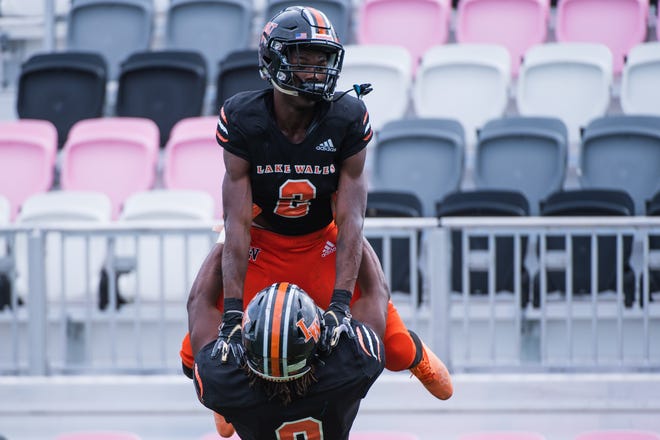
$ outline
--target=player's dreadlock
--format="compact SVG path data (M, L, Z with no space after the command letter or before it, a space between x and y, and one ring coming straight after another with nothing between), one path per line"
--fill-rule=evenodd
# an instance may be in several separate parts
M279 399L284 406L288 405L295 399L303 397L307 392L310 386L317 381L315 374L315 366L312 365L310 371L298 379L285 382L281 382L269 381L255 374L246 364L244 367L249 377L251 387L257 386L261 387L269 400Z

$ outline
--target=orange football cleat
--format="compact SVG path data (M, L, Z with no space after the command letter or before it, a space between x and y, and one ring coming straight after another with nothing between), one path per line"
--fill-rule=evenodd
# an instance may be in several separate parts
M215 412L214 413L214 419L216 427L217 432L221 437L228 438L232 436L235 432L232 424L227 422L223 416Z
M432 395L439 399L444 400L449 399L453 393L453 387L449 373L446 367L442 361L422 342L422 348L423 352L421 361L416 365L410 369L411 373L420 380L420 381Z

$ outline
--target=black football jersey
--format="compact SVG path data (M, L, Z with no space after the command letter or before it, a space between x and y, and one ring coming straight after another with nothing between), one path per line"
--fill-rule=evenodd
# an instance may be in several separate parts
M225 149L249 162L253 202L258 206L265 221L274 232L287 235L302 235L318 230L329 224L333 217L331 199L337 188L342 161L365 148L372 136L368 113L363 102L357 98L347 95L334 102L321 102L305 139L299 144L292 143L285 137L276 124L273 113L273 90L267 89L261 91L243 92L235 95L226 101L221 109L216 134L217 141Z
M210 355L215 341L202 348L195 358L194 381L199 399L208 408L224 416L234 427L242 440L276 440L304 438L308 440L346 440L362 399L384 368L384 349L382 342L370 328L353 320L355 339L343 334L339 343L328 356L319 356L315 363L316 382L312 383L305 396L294 400L285 406L278 400L269 400L261 388L258 381L251 387L246 371L235 362L231 354L229 362L222 364L219 356L213 360ZM299 438L296 433L305 435Z

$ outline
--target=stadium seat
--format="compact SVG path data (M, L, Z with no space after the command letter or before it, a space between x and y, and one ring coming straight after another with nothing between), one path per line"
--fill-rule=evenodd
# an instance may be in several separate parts
M84 431L80 432L72 432L62 433L56 436L54 440L141 440L141 437L136 434L131 432L111 431Z
M422 203L422 216L434 217L435 202L448 193L457 190L462 178L464 154L464 138L463 129L459 121L448 119L411 119L391 121L384 126L378 136L378 142L373 151L373 183L370 188L371 191L400 191L404 188L417 196Z
M487 120L503 116L509 101L510 67L510 55L504 46L484 44L448 44L433 47L424 54L413 85L413 104L416 116L421 117L452 118L458 119L464 126L469 156L473 149L477 131Z
M658 163L660 165L660 116L626 115L614 115L598 118L584 128L580 160L580 184L582 188L619 189L630 194L635 204L635 215L644 215L646 202L660 187Z
M170 139L165 148L163 168L163 180L165 188L170 189L198 190L205 191L213 197L215 208L214 214L216 219L222 219L222 195L221 186L225 171L222 150L218 145L214 135L218 118L213 116L207 117L187 118L178 122L174 127Z
M547 43L532 47L525 56L518 80L516 98L519 114L525 116L540 116L560 118L567 126L571 145L569 160L573 166L578 153L576 150L579 143L581 129L592 119L606 114L610 103L612 76L612 57L608 47L593 43Z
M422 217L422 203L415 194L403 191L370 191L367 196L366 217ZM410 242L408 238L391 238L391 245L391 277L389 283L390 290L394 292L410 292ZM380 263L384 264L383 251L383 238L368 238L371 244L379 258Z
M106 254L104 238L83 235L63 237L59 234L49 234L46 241L48 252L46 256L46 294L49 301L71 303L88 301L96 290L99 274ZM35 194L26 199L15 223L20 226L51 225L57 226L80 224L106 224L111 221L112 204L109 198L103 193L91 191L62 191L58 190ZM18 275L16 282L16 290L20 296L30 300L27 276L28 272L26 236L17 236L15 251L16 267Z
M413 193L402 191L369 191L367 197L367 202L366 215L370 217L421 217L423 210L422 204L418 197Z
M557 3L555 22L556 20L555 31L557 42L586 42L603 44L609 48L613 56L613 70L615 74L621 73L624 63L625 57L633 46L646 40L649 9L649 0L611 0L604 2L600 0L561 0Z
M121 221L168 222L205 221L210 223L213 219L214 211L214 199L207 193L202 191L188 190L170 190L157 189L137 192L128 197L120 215Z
M4 196L5 195L0 194L0 225L8 225L10 222L12 212L11 211L11 205L9 199Z
M494 190L484 189L480 190L458 191L449 194L436 204L436 216L440 218L447 217L467 217L482 216L492 217L501 216L522 217L530 215L529 202L521 192L513 190ZM495 240L495 292L515 292L514 262L514 237L498 236ZM462 235L461 231L452 231L452 257L451 288L452 292L463 292L463 256ZM469 293L487 294L489 290L489 278L487 268L471 267L468 270ZM529 281L529 276L523 265L527 243L527 238L523 237L521 241L520 277L521 291L521 303L523 307L527 304L529 293L528 285ZM488 237L471 237L467 245L469 251L483 252L489 250Z
M169 49L194 51L201 52L207 64L208 76L209 82L216 77L218 62L226 56L231 50L248 49L253 37L252 33L253 1L249 0L172 0L166 14L165 47Z
M574 440L660 440L660 434L655 432L635 429L622 429L618 430L612 429L610 430L598 430L580 433L574 436Z
M622 109L625 114L637 114L660 115L660 89L657 85L657 79L660 75L660 42L650 42L639 44L633 47L628 54L621 78L620 100Z
M78 51L88 51L100 53L105 59L108 66L109 78L116 79L119 69L120 63L132 53L149 49L152 35L154 15L153 2L148 0L77 0L72 3L67 20L67 49Z
M635 207L632 198L625 191L601 189L578 189L576 190L562 191L552 194L541 203L541 215L546 216L633 216ZM566 286L566 268L556 267L546 269L547 292L559 291L565 293L569 290L574 294L590 294L592 289L591 264L591 256L592 244L590 235L575 235L571 239L572 255L566 259L572 263L572 275L571 286ZM618 279L616 237L611 235L598 235L597 240L598 255L597 260L597 292L616 291ZM634 298L635 276L630 265L630 260L632 249L632 236L624 236L623 241L622 266L624 299L626 307L632 305ZM547 235L546 240L546 250L553 251L566 251L566 239L562 236ZM534 304L537 308L540 304L538 278L535 282Z
M206 434L199 438L199 440L226 440L224 439L231 440L241 440L239 436L235 432L231 437L225 438L227 437L221 437L218 433L214 432L210 432Z
M109 222L111 218L112 208L110 199L105 194L93 191L59 190L50 191L32 195L25 202L16 222L23 224L56 224L78 222Z
M403 432L381 431L356 431L349 434L349 440L417 440L420 438L411 432Z
M364 97L369 114L372 127L375 131L379 131L387 122L402 118L408 109L412 79L410 67L410 54L406 49L400 46L376 45L360 44L362 45L345 45L345 57L341 74L338 81L336 95L338 96L341 91L352 90L354 84L370 83L374 91Z
M33 194L49 190L53 184L57 143L57 132L54 126L48 121L23 119L14 121L0 122L0 194L6 197L9 204L9 219L14 220L22 204L26 198Z
M1 12L2 16L43 16L45 11L45 2L42 0L3 0ZM54 0L54 6L56 14L61 15L67 13L70 6L71 0Z
M363 0L359 8L359 24L357 34L357 42L361 45L400 45L407 49L411 56L410 61L410 66L413 76L423 54L432 46L446 43L449 38L451 10L451 2L447 0Z
M517 1L503 0L461 0L458 4L456 15L456 41L460 43L484 43L502 45L509 51L510 57L511 72L513 76L517 75L520 64L525 53L532 45L546 43L549 18L550 6L549 0L521 0Z
M531 117L510 117L491 120L486 123L480 132L477 142L474 177L476 189L510 190L522 192L528 201L531 215L539 215L539 201L562 188L566 170L567 136L566 128L560 119L553 118Z
M7 307L14 308L14 298L12 295L12 276L11 272L13 268L13 258L8 253L7 241L4 236L0 236L0 313ZM9 200L0 193L0 228L10 225L11 206Z
M172 126L178 121L184 118L202 115L206 88L206 64L201 54L193 51L151 51L134 53L122 64L118 82L116 109L116 115L126 117L149 118L157 124L160 132L160 145L164 146L169 137Z
M545 436L537 432L525 431L484 431L482 432L476 432L463 434L458 437L458 440L545 440Z
M58 135L58 147L63 146L71 126L76 122L83 119L99 117L103 115L106 94L107 64L99 54L78 52L53 52L34 55L22 64L19 77L16 106L18 117L25 119L41 119L49 121L55 125Z
M656 292L660 291L660 264L658 264L660 261L660 235L651 235L649 238L649 246L651 255L656 257L652 262L651 261L649 274L650 282L650 292ZM646 211L646 216L660 216L660 191L659 191L647 202Z
M352 17L353 13L351 0L306 0L302 1L290 0L266 0L266 10L263 19L268 20L274 16L277 12L290 6L295 6L299 5L312 7L324 12L334 27L338 37L343 44L349 44L354 43L354 38L352 34Z
M216 87L215 108L216 114L226 99L239 92L251 90L258 90L270 87L269 82L261 78L259 71L258 51L256 48L230 52L219 64L216 80Z
M151 188L155 183L158 152L158 128L152 120L141 118L100 118L80 121L73 126L68 140L64 147L61 166L61 187L65 190L99 191L109 195L113 205L112 214L113 218L117 218L126 198L133 193Z
M150 233L146 231L135 237L121 237L116 240L114 262L118 258L122 259L121 269L113 268L118 276L117 286L121 300L148 302L163 300L177 302L185 302L193 280L211 246L208 234L193 234L184 238L180 236L170 236L166 233ZM198 223L211 224L214 218L214 202L212 196L203 191L185 190L150 190L135 193L128 197L119 218L119 222L126 224L159 224L170 225ZM109 292L102 290L100 298L109 298ZM102 285L102 289L108 289L108 285Z

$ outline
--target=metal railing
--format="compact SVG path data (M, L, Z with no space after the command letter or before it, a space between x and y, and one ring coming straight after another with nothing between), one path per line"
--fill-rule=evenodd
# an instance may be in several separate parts
M653 296L660 290L654 277L660 274L660 249L654 248L654 237L660 237L660 219L648 218L495 218L395 219L367 218L364 232L370 240L379 239L381 261L388 280L403 264L409 268L405 291L393 291L393 299L407 325L418 333L454 371L660 371L660 310ZM198 268L217 237L208 224L131 224L18 227L0 228L0 239L7 251L0 250L0 273L12 282L9 300L0 312L0 374L29 375L127 373L179 373L179 344L187 329L186 297ZM404 240L408 247L405 259L399 254L401 247L392 246L393 240Z

